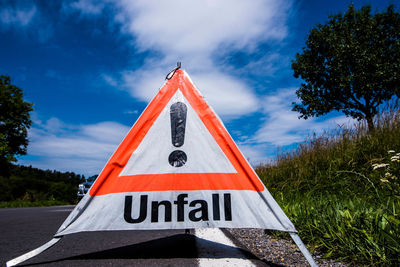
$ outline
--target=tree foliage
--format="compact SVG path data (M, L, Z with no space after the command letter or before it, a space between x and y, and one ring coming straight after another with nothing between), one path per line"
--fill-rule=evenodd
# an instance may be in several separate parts
M311 116L319 116L334 110L343 112L346 116L350 116L358 120L365 119L368 123L370 131L374 129L373 119L382 103L400 95L400 15L391 4L385 11L371 14L371 6L364 6L358 11L351 4L345 14L339 14L329 17L329 21L323 25L319 24L310 31L306 41L306 45L301 54L297 53L296 57L292 64L295 78L301 77L304 81L296 93L302 103L294 103L293 111L297 111L301 113L300 117L306 119Z
M83 182L85 178L83 175L76 174L73 172L61 172L53 170L43 170L29 166L25 166L10 164L10 177L4 177L0 176L0 202L5 201L23 200L28 201L36 201L55 200L74 203L77 197L76 196L79 183Z
M1 167L0 174L3 173L9 163L16 160L15 155L22 155L26 154L26 148L28 144L27 131L31 124L30 116L29 112L33 111L31 103L24 101L22 89L10 83L10 77L2 75L0 77L0 169Z

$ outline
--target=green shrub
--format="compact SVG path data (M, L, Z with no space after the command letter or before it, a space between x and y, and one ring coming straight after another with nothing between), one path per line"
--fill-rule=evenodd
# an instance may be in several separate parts
M51 185L48 193L51 197L51 199L55 199L67 202L72 203L75 201L77 192L77 187L60 182L56 183L52 183Z
M71 172L66 172L64 173L56 171L36 169L30 166L10 165L10 173L9 177L0 176L0 202L2 202L4 206L9 206L5 202L15 203L10 205L20 207L21 205L30 206L53 205L52 203L74 204L76 201L76 196L78 184L82 182L85 177Z

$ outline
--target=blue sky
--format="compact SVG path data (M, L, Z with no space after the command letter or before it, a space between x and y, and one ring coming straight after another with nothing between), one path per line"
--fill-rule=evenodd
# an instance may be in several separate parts
M24 89L25 99L34 104L33 123L29 133L28 155L19 158L19 163L45 169L72 171L88 175L99 173L108 159L162 84L167 73L180 61L198 88L223 121L245 156L254 164L271 161L277 150L292 147L314 132L318 133L352 121L337 112L317 119L300 120L295 112L291 112L291 102L296 101L295 92L301 81L294 78L290 67L291 61L297 52L301 52L307 33L315 24L326 22L329 15L345 11L351 2L358 8L366 4L371 4L373 10L381 10L394 3L398 11L399 1L345 1L236 0L202 1L173 0L165 1L128 0L31 1L0 1L0 74L11 75L12 83Z

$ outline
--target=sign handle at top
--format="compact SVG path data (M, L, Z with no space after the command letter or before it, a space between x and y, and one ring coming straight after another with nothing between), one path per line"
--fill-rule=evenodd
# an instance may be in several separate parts
M174 75L176 71L177 70L181 68L181 62L177 62L177 67L167 74L166 79L166 80L170 80Z

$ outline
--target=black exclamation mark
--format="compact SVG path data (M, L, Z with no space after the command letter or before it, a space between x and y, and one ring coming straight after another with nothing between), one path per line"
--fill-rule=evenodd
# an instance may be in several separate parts
M171 129L172 144L176 147L180 147L184 144L185 130L186 122L187 108L185 104L181 102L178 102L171 105L170 109ZM187 160L187 156L185 152L180 150L175 150L170 154L168 159L170 164L175 167L180 167L185 164Z

